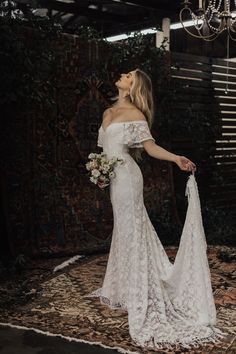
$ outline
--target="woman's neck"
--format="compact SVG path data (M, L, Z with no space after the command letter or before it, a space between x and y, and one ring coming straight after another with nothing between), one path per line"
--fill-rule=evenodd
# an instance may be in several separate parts
M119 92L119 97L115 104L113 105L117 107L126 106L132 104L132 102L131 102L129 94L126 92Z

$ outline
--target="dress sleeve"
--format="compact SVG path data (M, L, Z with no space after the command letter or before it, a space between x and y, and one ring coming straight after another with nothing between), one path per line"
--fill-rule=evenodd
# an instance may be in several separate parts
M101 130L101 127L98 131L97 146L102 147L103 147L103 138Z
M131 122L127 124L124 125L124 143L128 145L131 148L142 148L143 146L142 142L150 139L154 141L155 143L155 140L151 134L147 121L139 121L135 122Z

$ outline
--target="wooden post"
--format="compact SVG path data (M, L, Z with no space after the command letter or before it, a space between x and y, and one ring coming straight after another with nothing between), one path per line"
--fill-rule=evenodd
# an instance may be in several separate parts
M170 47L170 18L163 18L162 23L162 27L164 39L163 37L164 40L165 36L168 40L165 46L166 50L169 51Z

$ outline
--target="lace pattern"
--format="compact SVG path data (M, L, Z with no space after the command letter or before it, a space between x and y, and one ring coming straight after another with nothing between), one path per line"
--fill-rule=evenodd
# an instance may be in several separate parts
M207 246L202 222L200 202L196 180L194 175L190 175L188 179L185 192L188 197L188 207L178 250L174 264L171 263L148 216L143 199L143 177L139 167L123 146L136 146L146 139L152 138L147 123L141 121L136 123L115 124L102 134L104 152L113 155L123 156L127 163L116 169L116 177L110 185L110 195L113 211L114 224L112 238L105 276L101 287L85 297L99 297L102 304L106 305L111 308L124 309L128 311L129 332L132 339L140 346L155 348L174 348L179 345L186 348L192 348L208 342L215 343L223 338L224 334L216 326L216 311L211 286L210 273L206 251Z
M118 131L117 139L117 143L118 142L122 144L126 144L131 148L142 148L143 146L142 142L150 139L154 141L155 143L155 140L152 135L149 128L147 121L143 121L139 120L141 121L127 122L118 122L115 124L120 123L120 126L124 129ZM106 135L106 131L105 133L102 128L101 126L98 132L97 146L102 147L103 147L104 141L104 135ZM114 124L111 123L107 128L107 129Z
M98 134L97 142L97 146L102 147L103 147L103 138L102 134L101 129L99 129Z
M143 146L142 142L150 139L154 141L155 143L155 140L151 134L147 121L141 121L137 123L139 124L132 122L130 122L124 125L124 144L126 144L131 148L139 148L143 147Z

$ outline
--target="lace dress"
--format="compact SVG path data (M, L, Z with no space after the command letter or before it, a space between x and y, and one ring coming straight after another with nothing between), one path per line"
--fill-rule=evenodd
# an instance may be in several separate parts
M208 342L218 342L224 335L216 326L216 311L212 292L208 262L206 252L206 242L202 223L199 196L194 174L189 175L185 195L188 195L188 208L179 246L174 264L171 263L148 216L143 197L143 176L138 165L129 153L129 148L142 147L142 142L149 139L155 141L151 134L147 121L139 120L122 122L113 122L104 130L102 125L99 129L98 144L109 157L118 156L125 159L125 163L115 168L116 176L110 184L110 195L113 211L114 224L111 244L106 271L102 286L85 297L99 297L101 302L112 308L121 308L127 310L130 337L139 345L147 347L170 348L178 344L187 348Z

